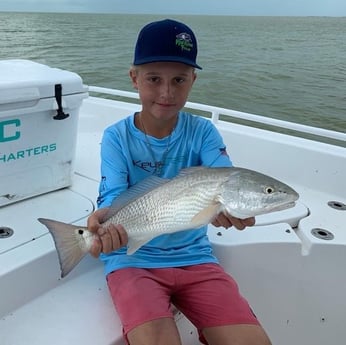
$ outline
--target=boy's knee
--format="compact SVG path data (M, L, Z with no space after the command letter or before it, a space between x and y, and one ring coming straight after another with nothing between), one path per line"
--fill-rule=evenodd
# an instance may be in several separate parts
M161 344L170 345L181 345L180 336L174 319L165 317L166 318L162 318L146 322L140 325L129 331L127 335L127 339L130 345L163 345Z

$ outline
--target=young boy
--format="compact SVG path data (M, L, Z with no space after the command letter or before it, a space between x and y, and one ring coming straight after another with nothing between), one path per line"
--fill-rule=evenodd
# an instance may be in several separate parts
M133 86L138 90L142 106L142 110L111 126L105 130L101 147L101 169L102 177L98 202L99 210L89 217L88 228L99 235L92 248L92 254L104 262L109 289L123 326L124 336L130 345L177 345L182 344L171 312L171 302L188 317L197 328L202 342L211 345L269 345L270 341L245 300L239 293L236 283L218 264L207 237L207 227L157 237L130 256L126 254L127 231L120 225L103 229L100 224L113 200L124 190L151 175L169 178L175 177L182 168L201 165L214 167L231 166L222 138L210 121L182 111L196 77L195 68L202 69L196 62L197 44L195 36L189 27L182 23L168 19L148 24L140 31L136 45L133 65L130 71L130 76ZM242 220L221 213L212 223L217 226L243 228L254 224L254 218Z

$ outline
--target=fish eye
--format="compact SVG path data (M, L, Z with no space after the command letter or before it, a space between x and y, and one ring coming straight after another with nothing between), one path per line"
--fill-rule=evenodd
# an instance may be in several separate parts
M79 229L78 232L80 235L83 235L84 231L81 229Z
M266 194L271 194L275 192L275 188L271 186L269 186L265 187L265 190L264 190Z

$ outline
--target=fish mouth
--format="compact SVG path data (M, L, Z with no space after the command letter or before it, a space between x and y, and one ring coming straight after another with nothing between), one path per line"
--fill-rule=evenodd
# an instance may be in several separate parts
M241 219L249 218L250 217L254 217L274 212L281 211L294 207L296 205L296 201L291 201L293 202L284 203L280 205L278 205L274 207L272 205L268 205L268 206L256 211L250 212L243 212L240 210L231 210L226 208L227 212L234 217Z
M276 206L277 207L272 208L272 211L281 211L286 209L293 208L296 204L296 202L294 201L280 205Z

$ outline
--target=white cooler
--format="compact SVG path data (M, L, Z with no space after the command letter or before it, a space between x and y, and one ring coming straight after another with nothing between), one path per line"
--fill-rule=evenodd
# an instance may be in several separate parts
M50 67L27 60L2 60L0 64L0 207L27 198L71 185L74 161L79 111L82 100L88 96L87 90L78 74Z

